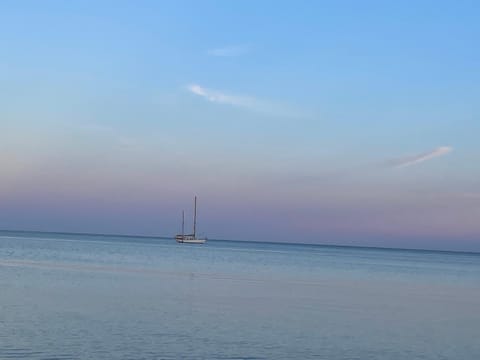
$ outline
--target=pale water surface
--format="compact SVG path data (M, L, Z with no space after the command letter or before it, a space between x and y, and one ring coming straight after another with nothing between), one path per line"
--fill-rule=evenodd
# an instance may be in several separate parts
M298 245L209 241L205 246L177 244L171 240L146 238L56 234L0 232L0 359L364 359L480 359L480 254Z

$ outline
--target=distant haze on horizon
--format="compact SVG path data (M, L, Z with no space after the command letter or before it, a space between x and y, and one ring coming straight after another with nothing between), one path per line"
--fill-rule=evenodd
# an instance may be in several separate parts
M194 194L199 196L199 229L209 238L480 251L480 98L479 5L469 1L445 2L320 1L316 2L251 1L233 2L207 1L46 1L2 1L0 7L0 229L155 235L172 235L179 230L182 208L190 221Z

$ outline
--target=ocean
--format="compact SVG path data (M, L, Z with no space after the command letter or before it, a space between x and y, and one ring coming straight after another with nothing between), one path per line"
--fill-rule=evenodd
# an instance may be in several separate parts
M10 232L2 231L0 235L0 359L354 359L480 359L480 253L467 253L331 246L282 244L210 240L204 245L178 244L170 239L73 234Z

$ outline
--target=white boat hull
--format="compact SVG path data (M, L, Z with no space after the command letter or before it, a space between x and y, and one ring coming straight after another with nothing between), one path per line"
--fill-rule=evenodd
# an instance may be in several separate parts
M180 243L200 244L204 244L206 241L206 239L176 239L177 242Z

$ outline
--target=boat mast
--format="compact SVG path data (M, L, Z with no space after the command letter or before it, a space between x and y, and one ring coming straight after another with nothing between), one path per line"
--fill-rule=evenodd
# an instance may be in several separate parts
M182 240L184 237L184 210L182 210Z
M194 240L196 237L196 223L197 207L197 198L195 195L194 202L194 219L193 228L193 232Z

